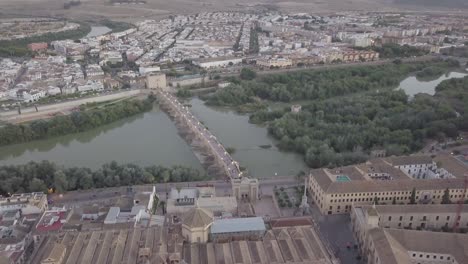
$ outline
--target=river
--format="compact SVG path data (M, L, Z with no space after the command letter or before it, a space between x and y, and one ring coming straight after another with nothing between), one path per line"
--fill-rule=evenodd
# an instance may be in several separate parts
M76 166L90 167L94 169L98 168L103 164L114 160L120 163L135 163L141 165L162 165L166 166L177 165L184 165L203 170L198 160L184 140L178 136L177 130L167 115L155 107L152 111L134 116L123 120L88 131L80 133L3 147L0 148L0 165L13 164L22 164L32 160L36 161L49 160L69 167Z
M441 76L436 79L430 80L429 81L420 79L415 76L411 76L407 78L402 81L397 89L403 89L409 98L413 98L416 94L420 93L424 93L434 95L436 86L443 81L453 78L461 78L467 75L466 73L456 72L449 72Z
M120 163L135 163L141 165L161 165L165 166L178 165L189 166L203 171L200 163L184 140L180 138L174 125L168 117L156 106L152 111L129 118L86 132L60 137L4 147L0 147L0 165L17 164L22 164L32 160L36 161L49 160L65 166L83 166L95 169L106 163L114 160ZM193 98L188 102L192 105L191 110L218 138L224 145L236 149L232 156L244 167L248 169L248 174L258 178L279 176L294 175L307 168L302 158L299 154L281 152L275 147L276 141L268 135L266 128L248 122L248 115L238 114L227 108L220 108L208 107L199 98ZM434 94L434 89L441 81L454 77L461 77L467 74L453 72L432 81L421 81L412 76L402 81L400 85L410 96L421 92ZM271 148L261 148L267 145L271 145Z
M165 166L178 165L189 166L203 171L200 163L184 140L180 138L174 125L168 117L156 106L152 111L119 121L87 132L3 147L0 147L0 165L17 164L22 164L32 160L36 161L49 160L68 167L77 166L89 167L94 169L98 168L103 164L114 160L120 163L135 163L143 166L150 165L161 165ZM232 147L237 150L233 155L240 165L247 168L250 175L257 177L267 177L276 175L293 175L306 168L301 155L280 152L274 145L274 140L267 135L266 128L248 123L248 116L239 114L223 109L217 109L205 106L200 99L194 98L189 102L193 105L192 110L197 117L207 125L226 147ZM259 145L273 145L268 149L263 149Z
M93 26L92 25L91 30L86 36L87 37L94 37L106 34L112 31L111 29L105 26Z

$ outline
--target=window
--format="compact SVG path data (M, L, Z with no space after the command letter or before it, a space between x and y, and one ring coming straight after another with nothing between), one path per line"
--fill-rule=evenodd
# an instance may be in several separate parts
M410 221L413 221L413 216L411 216L410 219Z
M449 220L450 218L450 216L447 216L446 220Z
M436 221L440 220L439 219L439 216L436 216Z
M399 219L399 221L402 221L403 217L404 216L400 216Z
M388 218L388 221L391 221L392 217L390 215Z

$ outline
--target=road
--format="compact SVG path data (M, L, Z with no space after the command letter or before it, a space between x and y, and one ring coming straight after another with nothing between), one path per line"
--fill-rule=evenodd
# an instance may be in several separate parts
M35 107L30 107L21 109L22 114L20 115L17 110L6 111L4 112L0 112L0 120L3 121L13 123L18 123L25 122L37 119L42 119L51 117L54 113L66 113L79 106L83 104L97 102L101 102L119 99L123 98L137 96L143 92L140 90L127 90L108 94L102 94L98 96L76 99L78 100L72 100L55 104L42 105L38 105L38 111L37 113Z
M60 197L60 195L56 194L49 195L49 200L53 200L55 205L63 205L67 206L80 205L115 199L120 197L123 195L128 193L127 186L122 187L118 187L73 191L67 192ZM232 187L230 182L218 180L214 180L210 181L187 182L173 183L163 183L132 186L132 192L151 192L154 185L159 196L163 199L165 198L165 193L176 187L194 187L198 185L212 185L216 188L217 193L223 195L231 193ZM260 180L260 191L263 193L272 193L274 186L295 186L299 184L296 177L292 176L284 176L282 177L278 177Z

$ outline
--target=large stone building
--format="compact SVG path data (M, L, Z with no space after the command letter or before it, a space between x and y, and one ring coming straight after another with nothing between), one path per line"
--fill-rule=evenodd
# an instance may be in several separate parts
M463 198L464 173L468 172L468 166L450 156L437 157L433 160L444 160L439 168L434 162L430 162L426 157L409 156L397 158L375 159L362 164L331 169L315 169L310 172L309 181L310 195L323 214L349 213L353 205L371 205L374 201L381 204L406 204L410 202L412 190L415 189L415 203L441 203L444 191L448 188L451 201L457 201ZM406 158L408 162L403 162Z
M440 232L444 230L450 232L457 216L457 205L382 205L378 206L356 206L352 208L351 216L353 233L357 239L361 253L366 263L373 264L392 264L411 263L430 264L468 263L468 236L465 234ZM464 204L460 217L460 228L467 228L468 218L468 206Z
M148 74L146 77L146 85L147 89L158 89L165 90L167 85L166 79L166 75L164 74Z
M186 240L191 243L204 243L208 242L209 236L210 228L213 223L213 215L211 211L197 207L184 214L182 221L182 234L185 239Z
M194 188L182 188L180 189L172 188L166 201L167 214L176 214L185 213L197 206L201 208L209 210L216 215L220 215L225 212L233 214L237 214L237 199L232 196L216 196L216 192L214 187L198 187Z
M241 64L242 62L242 58L230 57L222 57L220 58L215 58L201 59L195 60L194 59L193 64L205 69L218 68L231 66Z
M252 202L255 202L258 198L258 192L259 184L258 179L252 179L245 177L237 179L232 179L231 183L232 183L233 194L237 199L242 200L248 200Z

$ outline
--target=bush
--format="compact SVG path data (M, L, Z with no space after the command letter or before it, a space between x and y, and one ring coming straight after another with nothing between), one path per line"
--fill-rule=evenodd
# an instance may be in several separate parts
M241 72L240 73L240 78L243 80L252 80L256 78L256 72L250 69L246 68L242 68Z

